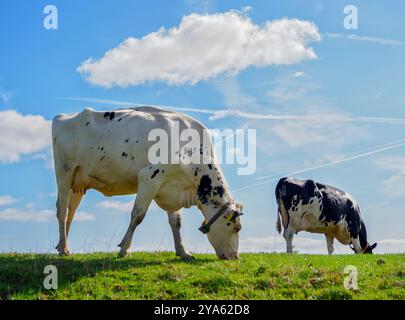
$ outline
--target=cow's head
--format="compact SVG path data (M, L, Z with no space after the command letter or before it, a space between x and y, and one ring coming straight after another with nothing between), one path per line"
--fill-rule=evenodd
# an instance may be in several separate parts
M377 245L377 243L375 243L371 245L368 242L367 245L365 248L362 248L362 253L368 254L372 254L373 253L372 251Z
M204 221L200 229L200 231L207 235L208 240L214 248L217 255L220 259L238 259L239 257L238 249L239 241L239 232L241 229L241 224L240 217L242 214L242 204L237 203L227 204L217 212L217 214L209 221Z
M372 250L376 248L377 244L378 243L375 243L371 245L368 242L363 248L362 246L360 253L368 254L372 254L373 253ZM353 245L350 245L350 248L356 253L355 249Z

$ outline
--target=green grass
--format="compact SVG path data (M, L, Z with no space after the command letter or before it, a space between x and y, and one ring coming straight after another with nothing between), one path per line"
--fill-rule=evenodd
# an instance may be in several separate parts
M198 254L193 262L183 262L170 252L161 253L133 253L131 258L118 259L114 253L78 254L68 257L59 257L55 255L23 254L0 254L0 299L405 299L405 255L337 255L333 256L315 255L259 254L241 254L241 259L237 261L222 261L209 254ZM43 271L45 266L51 264L58 266L59 290L45 290L42 285L44 277ZM348 265L355 265L358 271L358 290L346 290L342 284L346 275L342 271Z

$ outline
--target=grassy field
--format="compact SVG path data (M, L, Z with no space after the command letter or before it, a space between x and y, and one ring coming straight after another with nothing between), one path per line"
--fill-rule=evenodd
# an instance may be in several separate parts
M0 299L405 299L405 254L389 255L343 255L339 256L270 254L242 254L240 261L220 261L214 255L199 254L193 262L182 262L171 252L159 253L133 253L131 258L119 259L112 253L99 253L61 257L54 255L20 254L0 254ZM50 264L58 267L59 290L47 290L43 289L44 267ZM343 285L345 275L343 270L346 265L354 265L358 271L358 290L346 290Z

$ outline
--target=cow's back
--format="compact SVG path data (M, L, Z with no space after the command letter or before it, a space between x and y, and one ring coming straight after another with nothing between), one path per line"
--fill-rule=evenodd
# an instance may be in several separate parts
M170 144L170 129L174 122L178 123L180 132L186 128L192 128L202 133L205 127L197 121L183 114L152 107L139 107L102 112L86 109L77 115L64 115L56 117L53 122L53 142L56 174L62 173L68 169L78 168L73 183L73 187L82 188L92 188L108 195L137 193L137 173L149 164L148 154L149 148L157 141L148 141L148 135L154 129L164 130L168 135Z

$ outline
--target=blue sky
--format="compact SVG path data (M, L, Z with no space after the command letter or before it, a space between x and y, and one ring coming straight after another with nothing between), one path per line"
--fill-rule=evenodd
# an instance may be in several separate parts
M38 251L51 252L57 241L57 225L54 211L55 195L55 180L51 164L49 122L56 114L78 112L87 107L103 110L123 106L127 103L152 104L196 109L187 113L201 121L209 128L253 128L257 130L257 168L254 175L238 177L235 164L222 166L235 198L245 204L245 213L241 238L242 248L255 250L284 250L284 241L275 231L276 207L274 197L275 178L291 173L298 178L310 178L336 186L352 194L360 203L371 241L380 241L378 252L405 251L403 200L405 196L405 47L403 11L405 4L397 1L349 1L358 8L358 30L346 30L343 25L345 1L194 1L88 1L79 3L72 1L5 1L0 3L0 251ZM260 29L267 23L286 18L312 22L298 25L307 31L316 29L320 37L307 44L314 54L298 52L298 59L288 58L294 51L269 45L268 52L280 50L282 56L260 65L247 53L240 54L246 65L230 72L210 73L216 61L226 64L228 60L218 55L195 76L196 81L167 80L162 73L171 65L187 60L190 51L167 52L159 43L155 51L138 53L149 64L133 71L132 78L125 86L103 85L104 70L94 63L84 73L77 69L90 57L99 62L107 51L117 47L128 38L140 39L160 29L179 28L183 18L195 14L211 17L228 14L232 10L239 10L237 16L249 19L250 23ZM73 252L97 250L115 250L128 225L131 197L106 198L92 190L83 201L70 235L70 245ZM172 238L166 214L152 207L144 222L137 230L132 249L173 249ZM209 251L208 241L197 230L203 217L196 209L184 210L183 237L190 250ZM299 234L295 244L301 252L326 252L323 235ZM58 8L58 30L47 30L43 27L44 7L52 3ZM199 109L243 111L255 117L227 116L214 120ZM261 119L259 115L294 116L298 119ZM112 59L112 79L122 79ZM214 41L224 41L220 29ZM214 47L215 43L209 41L203 48ZM196 69L182 74L191 77ZM344 247L338 247L338 252L349 252ZM93 71L93 81L87 76ZM153 75L157 81L146 78Z

